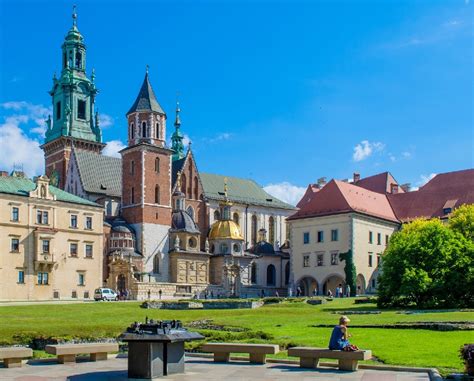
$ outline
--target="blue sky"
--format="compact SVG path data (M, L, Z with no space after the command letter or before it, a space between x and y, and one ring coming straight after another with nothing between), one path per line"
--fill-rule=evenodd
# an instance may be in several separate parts
M468 0L444 1L167 1L163 2L141 1L77 1L78 25L87 45L87 71L96 70L96 82L100 90L97 105L102 115L104 142L113 142L106 153L112 154L126 139L126 112L135 99L144 76L146 64L150 65L150 78L159 101L168 115L167 135L172 134L176 93L180 94L182 130L191 140L200 171L252 178L278 195L294 203L306 185L320 177L347 179L355 170L365 176L389 170L399 182L420 186L431 174L473 167L473 4ZM41 145L44 128L43 118L48 114L51 100L47 92L51 88L53 72L60 72L60 47L71 22L72 2L0 0L0 168L8 170L21 163L30 176L43 171Z

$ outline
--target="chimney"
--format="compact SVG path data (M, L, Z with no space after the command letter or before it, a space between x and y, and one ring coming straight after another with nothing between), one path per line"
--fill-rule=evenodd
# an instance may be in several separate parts
M399 185L395 183L391 183L391 193L393 194L397 194L399 189L398 190L399 186Z
M317 182L317 183L320 188L324 186L326 183L326 177L322 177L318 179Z
M359 181L360 179L360 173L356 172L354 172L353 175L353 183L355 183Z
M403 184L400 186L403 190L405 192L410 192L411 186L411 184L410 183L406 183L404 184Z

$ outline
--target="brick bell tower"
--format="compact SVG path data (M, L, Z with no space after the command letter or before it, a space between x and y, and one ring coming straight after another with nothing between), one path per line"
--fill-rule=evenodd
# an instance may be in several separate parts
M77 27L77 15L74 6L72 15L73 24L66 36L62 48L62 68L60 78L53 76L53 87L49 93L52 97L53 113L53 118L48 117L44 144L40 147L44 150L45 160L45 173L51 180L51 184L64 189L72 147L100 153L105 146L102 142L102 135L100 130L98 113L94 111L95 99L98 91L95 85L95 75L93 69L89 80L86 74L86 48L83 37Z
M168 281L169 268L168 253L168 232L171 225L171 160L173 151L166 147L166 115L157 100L149 80L148 68L137 98L127 114L128 128L128 146L121 151L122 159L122 216L135 229L137 237L137 248L142 254L144 258L144 267L143 271L148 272L158 281Z

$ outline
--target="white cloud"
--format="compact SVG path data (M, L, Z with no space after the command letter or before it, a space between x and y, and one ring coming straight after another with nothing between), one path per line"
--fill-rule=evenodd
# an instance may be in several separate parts
M185 135L184 133L183 144L186 148L191 142L192 144L192 141L190 137L186 134Z
M0 107L6 110L15 112L17 114L13 116L20 116L28 118L24 123L33 122L34 126L30 128L30 131L43 137L45 136L46 126L46 119L49 117L47 116L52 114L52 107L47 107L40 105L33 104L29 102L23 101L8 101L10 102L1 103Z
M405 151L401 153L402 157L407 159L410 158L411 158L412 154L410 153L411 152Z
M361 161L366 159L373 154L373 153L382 151L385 147L385 144L384 144L380 142L369 142L368 140L364 140L358 144L354 147L353 160L357 162Z
M417 184L417 185L422 186L424 185L436 176L436 173L432 173L428 175L422 175L420 176L420 180Z
M292 205L296 205L300 200L306 191L306 187L299 187L288 182L280 182L282 183L269 184L263 188L267 192L271 195L287 203Z
M107 114L103 114L99 113L99 120L100 128L101 128L105 129L113 125L114 121L114 118Z
M0 168L9 172L15 168L23 168L23 170L29 177L44 174L44 156L43 152L40 148L40 143L35 139L31 139L25 134L20 125L28 123L29 119L27 115L15 115L5 118L4 123L0 124Z
M225 133L221 133L212 138L204 138L205 141L209 141L207 142L213 143L221 141L225 141L230 140L233 136L233 134L232 133L224 132Z
M119 152L121 150L125 148L126 146L119 140L111 140L113 141L106 142L106 146L103 150L102 153L107 156L117 157L120 158L121 156Z

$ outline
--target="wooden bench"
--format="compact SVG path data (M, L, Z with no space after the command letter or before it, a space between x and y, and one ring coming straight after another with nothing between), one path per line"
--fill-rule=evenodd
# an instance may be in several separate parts
M6 347L4 348L0 348L0 359L2 359L5 367L7 368L20 367L22 366L22 359L32 357L33 353L31 348L23 347Z
M372 355L370 350L361 350L350 352L335 350L331 350L323 348L299 347L288 348L288 356L300 357L300 366L304 368L314 368L318 367L320 358L334 359L338 359L339 367L340 370L355 371L358 367L358 361L371 359Z
M202 346L202 350L206 352L210 352L214 353L214 362L228 362L230 359L230 353L249 353L251 363L262 364L266 363L266 354L275 354L279 352L279 346L271 344L251 344L229 343L207 343Z
M79 344L68 344L48 345L45 347L45 351L50 354L57 355L58 359L58 362L62 364L70 362L76 362L76 354L90 354L90 360L93 361L107 360L107 352L117 352L119 349L117 343L81 343Z

